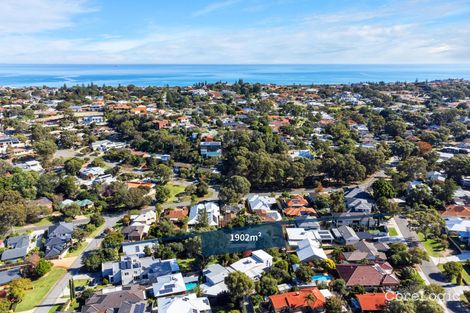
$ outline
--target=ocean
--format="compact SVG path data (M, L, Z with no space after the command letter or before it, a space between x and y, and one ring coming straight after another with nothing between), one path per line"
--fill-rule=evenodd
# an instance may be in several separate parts
M323 65L180 65L102 65L98 64L82 65L75 64L47 65L10 65L2 64L0 68L0 85L16 87L27 86L69 86L93 83L99 85L107 85L112 86L132 84L138 86L188 86L202 82L216 82L220 81L232 83L240 79L253 83L267 83L288 85L297 84L341 84L365 82L382 82L438 80L451 78L458 79L470 79L470 64L464 65L345 65L341 64Z

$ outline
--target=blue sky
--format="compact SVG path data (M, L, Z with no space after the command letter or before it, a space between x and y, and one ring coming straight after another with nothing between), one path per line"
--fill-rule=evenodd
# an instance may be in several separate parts
M470 0L244 0L168 0L3 0L0 15L0 63L99 63L214 64L277 63L300 64L363 63L470 63Z

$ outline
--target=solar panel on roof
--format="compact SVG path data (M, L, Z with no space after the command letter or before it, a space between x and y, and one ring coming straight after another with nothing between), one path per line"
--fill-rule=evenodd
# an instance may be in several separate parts
M145 304L138 304L135 306L134 313L143 313L145 309Z

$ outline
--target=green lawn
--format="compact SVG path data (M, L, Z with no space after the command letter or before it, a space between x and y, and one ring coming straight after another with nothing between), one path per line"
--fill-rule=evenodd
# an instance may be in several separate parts
M177 195L184 192L185 188L184 186L176 184L168 183L166 186L170 192L170 195L168 201L167 199L167 203L172 203L177 200Z
M104 229L105 225L104 223L103 225L102 225L98 227L92 232L89 234L88 238L94 238L98 235L100 231Z
M84 250L87 247L88 243L86 242L82 242L76 250L75 248L72 252L69 248L69 250L65 256L66 257L75 257L80 255Z
M470 269L470 265L463 263L463 268L462 277L464 281L464 284L470 284L470 273L469 275ZM443 265L445 265L442 263L437 266L440 271L444 273ZM456 283L456 279L454 278L451 283Z
M388 230L389 232L389 236L398 236L398 233L396 229L392 227L391 226Z
M27 291L23 301L18 304L15 310L17 312L25 311L30 310L39 305L41 301L45 296L48 292L66 272L66 269L56 268L52 268L52 270L44 276L37 280L33 282L33 289Z
M89 279L74 279L74 284L76 288L79 287L83 287L88 285L89 281Z
M177 259L177 262L179 266L181 271L184 272L191 271L192 269L192 265L195 260L194 258L189 258L191 259Z
M61 306L61 304L57 304L55 305L50 309L48 313L56 313L54 312L58 311Z
M67 257L73 257L78 256L85 250L88 245L88 242L84 241L85 242L82 242L78 248L72 251L66 252L68 253L64 256ZM87 238L95 238L98 234L104 227L104 224L102 225L89 234Z
M44 218L39 221L33 224L36 226L46 226L52 224L52 222L49 217L46 217Z
M420 240L423 245L430 256L435 257L441 257L442 255L443 248L438 241L434 239L430 239L424 240L424 235L420 233L418 233L419 240Z

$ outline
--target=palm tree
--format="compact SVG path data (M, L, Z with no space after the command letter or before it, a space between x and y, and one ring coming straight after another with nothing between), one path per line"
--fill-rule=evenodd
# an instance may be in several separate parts
M309 293L304 296L304 300L307 305L311 307L314 305L317 300L316 296L311 292Z

